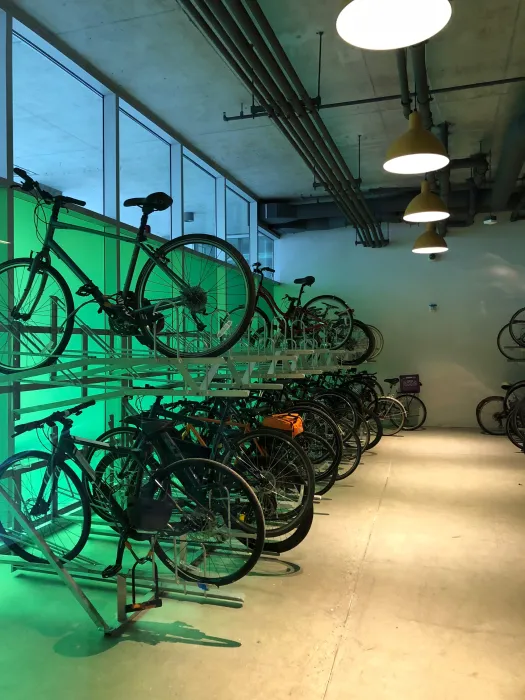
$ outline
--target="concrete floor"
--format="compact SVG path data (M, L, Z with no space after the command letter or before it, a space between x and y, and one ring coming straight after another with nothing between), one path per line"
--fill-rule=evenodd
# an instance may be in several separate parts
M302 566L301 573L285 577L280 563L267 563L234 588L246 594L245 608L238 610L171 601L139 620L120 640L103 639L60 584L23 576L14 577L0 566L0 697L12 700L31 698L121 700L182 698L186 700L282 700L289 697L304 700L394 699L407 700L512 700L525 697L525 460L506 440L463 431L426 431L383 440L354 476L333 489L321 505L309 538L286 558ZM114 599L94 587L87 592L109 613Z

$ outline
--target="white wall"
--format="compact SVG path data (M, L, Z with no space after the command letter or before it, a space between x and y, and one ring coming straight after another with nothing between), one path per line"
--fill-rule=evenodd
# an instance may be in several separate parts
M391 245L383 249L355 248L353 228L284 236L279 243L279 279L287 284L296 277L312 274L317 278L310 295L330 292L342 297L356 310L355 317L381 328L385 339L385 349L375 364L366 365L369 371L377 370L380 379L407 373L419 373L423 386L421 395L429 410L428 426L475 427L475 408L478 401L489 394L501 394L500 382L525 378L525 364L510 363L499 353L496 343L497 333L514 311L525 305L525 223L506 222L490 227L479 223L468 229L451 229L447 238L450 250L435 262L411 252L412 243L420 232L418 227L400 226L390 227ZM436 313L429 312L430 303L439 305Z

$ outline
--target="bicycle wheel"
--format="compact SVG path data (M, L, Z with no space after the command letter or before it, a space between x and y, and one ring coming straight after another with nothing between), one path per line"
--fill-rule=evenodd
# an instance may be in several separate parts
M497 338L497 345L501 354L510 360L518 360L525 359L525 355L522 350L524 346L516 344L510 333L510 327L507 323L499 332ZM524 325L524 332L525 330L525 323Z
M525 381L521 380L511 385L506 392L504 400L504 406L506 411L510 412L515 405L525 398Z
M476 417L478 424L483 432L492 435L504 435L506 432L506 421L508 415L504 405L504 397L500 396L491 396L482 400L476 407Z
M404 407L399 400L392 397L384 396L378 400L377 410L377 414L381 422L384 436L391 436L395 435L401 431L404 425L406 419L406 415Z
M522 347L525 347L525 306L514 313L509 322L509 331L510 335L516 344Z
M368 445L367 450L373 449L380 441L383 435L383 431L382 424L379 418L376 413L371 411L367 411L366 418L370 433L370 440Z
M225 465L206 459L186 459L172 464L153 475L160 492L168 497L174 505L169 525L158 534L155 552L166 567L186 580L220 586L235 582L249 573L257 562L263 550L265 538L265 526L262 508L253 490L239 474Z
M352 332L345 344L346 353L344 361L344 365L358 365L365 362L372 357L375 346L374 336L372 331L367 325L356 319L354 319Z
M417 396L410 394L398 394L396 398L402 404L405 409L406 415L405 421L403 426L403 430L411 431L419 429L424 425L427 417L427 410L423 401Z
M344 445L341 433L337 423L325 408L312 402L295 404L288 408L286 412L299 415L303 422L303 427L306 432L318 435L328 442L333 452L331 463L313 464L316 484L316 495L322 495L324 489L329 489L333 484L337 470L342 458Z
M50 454L42 451L31 450L14 455L3 463L0 473L0 487L6 491L15 502L23 515L39 533L56 556L63 560L71 560L80 554L88 538L91 522L89 498L79 478L67 464L61 463L53 469L50 464ZM19 521L6 512L2 505L2 519L0 523L0 540L4 542L12 552L28 562L44 563L48 560L43 557L41 549L25 531Z
M306 302L302 308L301 320L305 325L304 331L307 337L316 337L321 346L334 350L342 348L351 336L353 327L353 313L345 301L334 295L320 295Z
M297 528L286 534L278 537L267 538L264 544L264 551L281 554L291 550L304 541L311 529L314 517L314 510L313 505L307 510ZM250 546L250 539L247 544Z
M519 416L518 411L518 406L517 404L507 416L505 427L505 434L514 446L523 451L525 442L525 429L523 425L523 422Z
M147 309L140 314L141 327L150 347L154 347L162 354L169 357L194 357L217 356L229 350L242 336L248 327L255 308L255 290L253 276L245 259L232 245L219 238L203 234L195 234L177 238L167 243L157 251L157 259L147 261L138 278L136 292L139 308Z
M74 305L70 289L58 271L51 267L42 264L31 283L30 272L33 261L29 258L18 258L7 261L0 265L0 372L9 373L44 367L55 362L67 346L74 327Z
M376 327L368 324L368 328L372 331L374 338L374 351L369 359L374 359L382 352L384 345L384 339L381 331Z
M315 491L315 474L310 460L294 439L289 438L283 431L262 428L229 439L228 451L222 460L242 476L254 490L262 506L268 534L273 535L285 534L297 526L308 506L312 504Z
M335 482L337 474L337 467L334 460L335 450L328 440L315 433L304 431L294 438L296 442L303 450L307 455L313 467L315 475L315 495L322 495L328 492Z
M345 479L355 471L360 464L362 453L361 443L357 432L353 427L351 433L346 438L344 442L344 447L343 458L339 466L337 478L338 481Z

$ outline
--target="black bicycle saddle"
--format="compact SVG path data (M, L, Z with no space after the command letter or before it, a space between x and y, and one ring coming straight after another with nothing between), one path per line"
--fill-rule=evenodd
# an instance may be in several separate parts
M399 383L399 378L388 378L384 380L386 383L392 385L392 386L398 383Z
M315 277L311 276L307 276L302 278L298 278L294 280L294 283L306 286L312 286L315 282Z
M172 205L173 201L171 197L165 193L161 192L156 192L142 198L131 198L124 201L123 206L127 207L136 206L142 207L146 206L156 211L162 211L167 209Z

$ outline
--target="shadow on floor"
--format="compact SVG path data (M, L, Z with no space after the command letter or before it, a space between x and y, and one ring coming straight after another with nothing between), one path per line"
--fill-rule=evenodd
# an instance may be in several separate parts
M104 637L101 633L94 630L86 632L85 628L71 633L58 640L54 646L54 651L61 656L73 658L81 658L95 656L103 653L123 642L136 642L153 646L163 643L185 644L224 648L236 648L241 646L240 642L225 638L210 636L191 626L179 621L167 623L141 621L137 623L130 623L114 636Z

